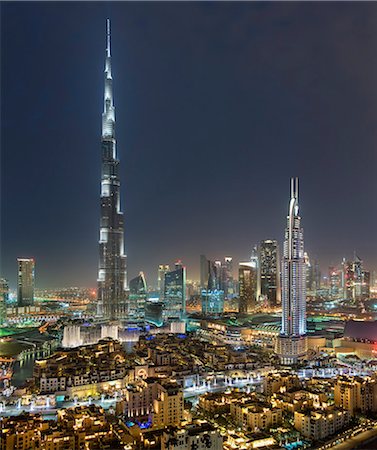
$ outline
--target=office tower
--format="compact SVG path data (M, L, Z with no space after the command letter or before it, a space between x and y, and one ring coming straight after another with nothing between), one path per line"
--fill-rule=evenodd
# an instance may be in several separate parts
M35 264L34 259L30 258L17 258L18 266L18 293L17 300L18 306L30 306L34 304L34 293L35 271Z
M256 306L258 298L258 268L257 259L252 259L254 260L239 263L239 313L252 313Z
M362 298L362 291L363 273L362 260L355 254L353 265L353 299L354 303L355 303L359 302Z
M209 266L208 265L208 261L205 255L200 255L200 286L201 290L204 289L206 289L208 280L209 273L208 270Z
M161 299L163 299L164 295L164 288L165 274L170 271L170 266L166 264L160 264L158 267L158 290L160 298Z
M339 298L339 297L341 293L341 275L339 271L336 267L330 265L329 270L328 276L329 284L329 294L331 298Z
M233 258L228 256L224 258L224 262L222 263L221 286L221 287L224 291L225 298L229 299L233 297L234 295L234 290L233 267Z
M107 38L104 79L104 111L102 115L102 137L101 141L102 151L101 200L100 236L99 245L98 297L97 313L100 318L115 320L126 317L127 311L127 305L126 290L127 286L126 267L126 257L124 251L124 234L123 213L121 212L120 191L119 162L117 158L115 132L115 109L113 99L110 42L110 22L107 18Z
M307 252L304 252L304 259L306 278L306 290L308 293L312 293L314 285L314 269L311 264L311 262L309 256Z
M183 266L182 262L181 260L177 260L175 263L175 270L178 270L182 268Z
M185 317L186 305L186 268L183 265L175 270L165 274L164 308L163 315L164 321L171 321L180 320Z
M140 272L138 276L132 279L129 283L129 291L128 312L127 316L128 320L135 321L143 321L145 317L145 304L147 296L147 287L145 277L143 272Z
M221 287L221 281L218 276L218 272L217 267L215 263L211 261L207 261L208 265L208 274L207 288L201 290L202 312L203 315L218 315L224 313L224 291Z
M259 258L260 276L261 296L268 299L269 305L274 307L281 304L280 270L278 241L274 240L263 240L259 247Z
M277 352L280 357L282 364L296 364L301 357L305 356L307 350L306 333L306 280L304 254L304 247L303 230L301 226L301 219L299 215L298 190L298 178L291 178L291 196L285 233L284 249L282 265L282 328L281 333L277 340Z
M6 310L8 302L9 296L9 285L7 280L2 278L0 278L0 327L5 322L6 318Z
M370 272L365 270L363 270L362 273L362 279L361 294L361 298L362 300L366 300L370 298Z
M353 263L350 261L346 261L344 258L342 262L343 282L343 295L345 299L350 300L352 301L354 293L354 278Z
M153 324L157 326L157 327L161 327L163 324L163 311L164 303L156 298L152 298L154 299L148 299L145 304L145 321Z

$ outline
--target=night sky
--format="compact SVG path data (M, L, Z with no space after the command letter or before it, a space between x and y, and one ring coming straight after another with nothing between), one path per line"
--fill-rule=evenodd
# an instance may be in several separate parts
M322 271L357 252L370 270L377 268L377 178L377 3L90 3L2 2L1 7L1 223L1 274L15 286L17 257L35 256L37 287L70 286L96 286L98 254L101 149L100 144L106 16L112 19L112 50L118 153L121 161L122 207L125 214L126 247L130 279L143 269L149 282L155 284L157 265L181 258L188 267L188 278L198 277L200 252L213 259L231 255L237 261L248 258L253 244L267 238L276 238L282 243L289 198L289 176L300 176L300 208L307 252L320 260Z

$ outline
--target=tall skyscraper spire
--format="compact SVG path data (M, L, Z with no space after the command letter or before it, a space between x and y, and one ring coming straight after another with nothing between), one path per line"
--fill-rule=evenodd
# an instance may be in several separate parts
M115 126L115 109L113 99L110 42L110 20L107 18L106 46L104 80L104 110L102 116L102 136L101 140L102 154L101 195L101 207L99 253L98 290L98 296L97 313L100 318L115 320L125 318L127 313L126 292L127 287L126 266L126 257L124 251L124 234L123 213L121 212L120 193L119 164L116 151Z
M298 194L298 178L291 178L291 196L285 232L284 251L282 265L282 327L281 334L277 341L277 352L280 356L282 363L287 364L294 364L306 354L306 285L303 232L301 225L301 219L299 215Z

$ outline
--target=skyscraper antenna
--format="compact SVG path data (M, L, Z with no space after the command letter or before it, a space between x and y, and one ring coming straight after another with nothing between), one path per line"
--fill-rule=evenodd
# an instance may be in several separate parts
M110 49L111 34L110 25L110 20L111 19L107 18L107 42L106 53L109 58L111 56Z

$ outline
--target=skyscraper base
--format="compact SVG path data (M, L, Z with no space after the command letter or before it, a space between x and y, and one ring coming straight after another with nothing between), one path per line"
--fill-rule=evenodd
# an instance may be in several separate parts
M306 357L307 351L307 336L301 336L298 337L294 336L285 336L281 335L277 338L276 347L276 352L280 359L281 364L286 365L291 365L296 364L302 359Z

